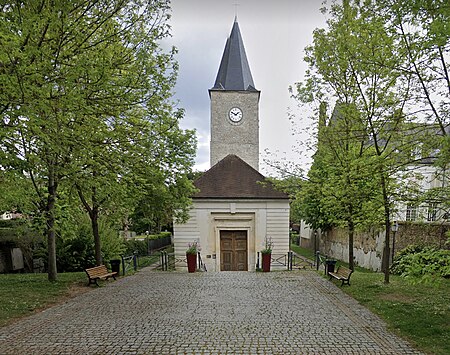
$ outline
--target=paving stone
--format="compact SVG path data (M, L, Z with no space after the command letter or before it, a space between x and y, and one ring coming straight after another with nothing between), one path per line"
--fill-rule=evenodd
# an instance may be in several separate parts
M64 303L0 329L0 354L221 354L421 354L403 340L388 332L384 322L341 291L338 287L311 271L274 272L268 273L236 272L210 273L160 272L144 269L134 275L120 279L81 295Z

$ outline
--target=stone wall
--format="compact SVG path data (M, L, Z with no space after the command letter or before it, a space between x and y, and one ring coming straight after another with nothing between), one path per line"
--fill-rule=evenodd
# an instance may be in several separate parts
M423 245L449 249L450 245L446 241L448 240L446 234L450 229L450 224L418 223L405 223L399 223L399 228L395 235L391 232L390 245L390 261L392 261L392 253L396 254L399 251L412 244L419 244ZM356 265L376 271L381 271L381 262L385 236L385 230L374 230L354 233L354 260ZM339 228L334 228L325 232L320 235L320 252L336 259L348 262L348 233L347 229Z
M395 252L399 251L412 244L421 244L423 245L449 249L450 245L445 243L448 239L446 233L450 230L450 226L448 223L444 224L440 223L405 223L407 222L399 224L399 231L396 233L395 244Z
M210 153L210 166L214 165L225 157L230 154L234 154L238 156L250 165L256 170L259 170L259 91L236 91L210 90L211 106L211 130ZM231 122L228 116L231 108L238 107L243 111L243 119L238 123Z
M371 230L373 231L361 232L355 232L354 237L354 260L356 265L376 271L381 269L382 248L384 239L384 231ZM324 233L320 237L320 251L326 255L342 261L348 262L348 230L341 228L333 228L333 229Z

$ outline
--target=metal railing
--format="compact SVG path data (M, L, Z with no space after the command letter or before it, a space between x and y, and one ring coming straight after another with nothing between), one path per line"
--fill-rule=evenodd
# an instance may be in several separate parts
M314 261L307 258L303 256L295 254L294 252L290 251L288 254L288 270L299 269L306 269L307 267L312 268L314 267Z
M299 269L304 269L308 267L312 268L314 265L314 261L302 256L298 255L291 251L286 254L271 254L271 266L285 268L291 272L294 268ZM260 256L260 252L257 252L257 257L256 270L260 270L260 264L262 267Z
M207 270L206 265L203 263L200 252L198 252L198 256L197 261L198 259L197 266L197 270L203 271L206 272Z
M137 259L137 255L135 252L133 255L129 256L121 256L122 262L122 267L123 275L126 275L127 271L128 271L132 268L135 270L133 271L137 271L137 266L138 264Z
M316 253L316 263L315 261L316 266L316 270L319 270L320 265L323 265L325 274L326 275L330 272L334 271L335 266L337 261L335 259L324 254L321 254L319 250Z
M187 265L187 261L185 257L183 258L176 258L176 257L174 252L170 253L165 252L167 251L162 251L160 257L160 263L156 268L161 270L164 271L174 270L176 265L188 266ZM197 258L197 270L202 271L207 271L206 265L204 264L200 253L198 253Z

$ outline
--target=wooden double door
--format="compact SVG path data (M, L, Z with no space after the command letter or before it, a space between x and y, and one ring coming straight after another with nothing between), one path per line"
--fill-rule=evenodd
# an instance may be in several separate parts
M248 264L247 235L247 231L243 230L236 230L232 231L224 230L220 232L220 271L248 271Z

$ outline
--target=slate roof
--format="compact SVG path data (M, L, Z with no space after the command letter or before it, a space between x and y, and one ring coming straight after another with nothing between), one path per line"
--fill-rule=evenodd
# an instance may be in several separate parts
M248 62L238 23L236 17L235 19L230 36L227 40L226 44L219 69L214 86L211 90L251 91L258 91L255 87Z
M265 179L265 177L236 155L230 155L227 156L212 167L193 183L200 191L192 196L195 199L211 199L215 198L220 199L289 199L288 195L275 189L272 184ZM266 182L264 185L259 182Z

